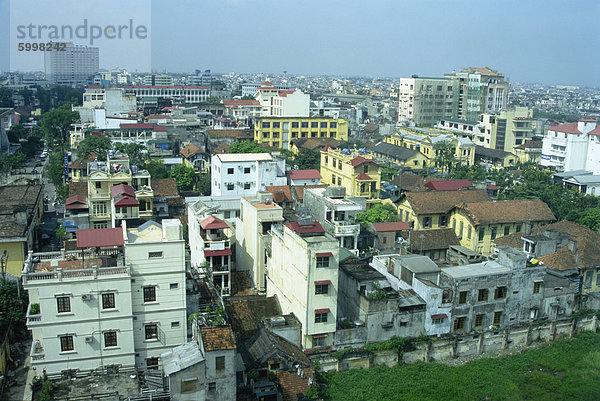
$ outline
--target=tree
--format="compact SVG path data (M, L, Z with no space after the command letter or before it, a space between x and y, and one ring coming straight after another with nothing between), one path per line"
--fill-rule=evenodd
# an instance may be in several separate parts
M181 191L192 190L194 186L195 180L195 170L191 167L189 167L183 164L179 164L174 166L171 170L169 176L176 179L178 189Z
M146 147L140 144L136 143L116 143L115 147L117 151L127 154L132 165L142 166L148 156L147 154Z
M242 97L241 100L254 100L256 99L252 96L250 95L246 95Z
M42 120L42 127L47 142L50 148L59 148L62 154L68 148L71 125L79 120L79 113L71 110L71 104L64 104L63 106L48 112L43 115Z
M211 194L211 177L210 173L205 173L207 174L202 174L199 180L198 185L198 189L202 195L207 196Z
M298 153L293 160L294 164L298 166L299 169L320 169L320 160L321 158L319 150L311 149L307 149L301 148Z
M364 212L358 214L356 220L365 223L372 223L395 222L400 221L396 208L392 205L388 203L384 204L379 203L368 210Z
M24 304L19 297L18 282L12 280L0 279L0 309L3 313L0 316L0 326L3 328L16 324L21 325L26 322Z
M21 149L28 159L32 157L43 148L43 145L40 137L33 135L29 135L26 140L22 145Z
M435 155L433 161L436 167L441 167L442 173L444 170L450 174L453 168L457 163L459 161L454 157L454 153L455 149L451 141L442 141L434 143L433 148Z
M60 201L63 201L67 199L69 194L69 185L60 185L56 190L56 199Z
M32 101L34 96L34 94L32 90L28 88L23 88L17 92L17 94L23 96L25 106L29 106L32 105Z
M19 143L20 139L26 138L29 132L23 125L19 124L15 124L10 127L7 133L8 139L10 143Z
M270 151L262 147L257 143L253 141L240 141L242 142L237 142L231 145L229 149L228 153L270 153Z
M575 221L575 222L584 226L594 231L598 231L600 227L600 208L591 208L583 211Z
M64 169L63 158L60 153L52 153L50 156L48 169L47 171L47 175L50 181L58 188L63 182L64 178Z
M389 182L396 176L400 174L401 174L401 170L399 168L387 166L385 166L381 168L381 180L384 181Z
M77 154L79 158L87 158L93 153L97 154L98 159L102 160L106 159L107 153L111 149L112 145L111 140L108 136L104 136L88 135L79 143L79 148Z
M170 175L168 171L162 160L151 159L146 162L146 169L149 173L151 177L157 179L162 178L166 178Z
M12 98L12 92L10 89L4 88L0 88L0 107L13 107L14 105Z

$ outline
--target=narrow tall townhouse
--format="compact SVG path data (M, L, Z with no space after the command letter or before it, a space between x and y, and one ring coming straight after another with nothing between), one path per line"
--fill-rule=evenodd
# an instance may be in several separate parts
M141 371L160 368L160 354L187 341L186 299L185 295L185 250L182 226L179 220L163 220L162 225L149 221L134 229L127 229L126 224L118 228L77 230L77 250L29 254L22 272L23 284L29 295L29 306L27 314L27 327L32 333L33 340L30 353L32 367L51 374L67 371L102 370L110 366L135 367Z
M332 346L337 323L338 280L339 268L339 242L324 230L321 224L310 219L304 219L273 227L271 250L267 258L268 269L267 284L267 295L277 297L284 314L293 313L301 323L302 329L301 348L309 349Z

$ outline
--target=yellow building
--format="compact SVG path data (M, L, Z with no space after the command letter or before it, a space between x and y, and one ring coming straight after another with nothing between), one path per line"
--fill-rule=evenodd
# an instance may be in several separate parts
M476 202L489 201L489 196L485 190L469 189L464 190L432 191L406 192L398 201L398 211L401 221L405 221L411 225L413 230L441 229L450 227L450 211L458 204L464 202Z
M435 144L447 142L453 146L454 150L454 156L460 165L470 166L475 163L475 145L469 138L461 137L451 133L446 133L442 131L422 128L414 129L404 129L385 138L385 142L391 144L419 151L424 157L423 163L422 167L434 166L437 151L434 148Z
M380 166L366 153L361 155L357 152L346 149L342 150L326 146L321 151L321 163L320 172L322 177L321 182L328 185L336 185L346 187L346 197L361 197L371 200L378 199L381 179Z
M348 141L348 122L344 119L338 119L323 117L316 118L308 117L266 117L256 119L254 131L254 139L257 143L267 145L274 148L291 149L290 145L295 139L304 138L333 138L337 140L344 141Z
M524 163L530 162L532 163L539 164L541 160L542 146L542 141L529 141L514 147L514 152L519 162Z
M5 186L0 189L0 207L2 211L0 235L0 261L2 272L15 276L20 276L28 253L38 246L39 237L40 233L38 229L42 218L43 210L42 185L20 185L18 186Z
M460 241L461 245L485 255L493 254L494 242L496 238L508 235L516 232L527 231L557 220L547 204L538 199L528 199L526 200L513 200L478 202L466 202L456 206L450 211L450 217L451 225Z
M427 165L427 158L421 153L419 151L404 147L393 145L389 143L380 142L370 149L370 152L376 156L378 160L404 167L415 169L421 169L422 167Z

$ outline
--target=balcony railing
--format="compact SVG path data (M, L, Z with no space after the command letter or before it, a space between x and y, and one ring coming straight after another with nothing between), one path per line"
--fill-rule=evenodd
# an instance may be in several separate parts
M22 276L24 285L30 282L51 281L61 281L83 279L95 279L101 276L130 275L130 269L127 265L120 267L96 268L87 269L67 270L58 269L48 272L39 272L27 273Z
M207 250L224 250L229 248L230 246L230 242L229 240L226 240L222 241L213 241L205 242L204 246L206 251Z
M32 343L30 353L30 357L32 361L38 361L43 360L45 359L45 355L43 346L40 342L39 340L34 340Z
M26 318L27 316L27 324L29 327L32 323L34 325L38 323L41 323L41 310L40 312L38 307L38 311L35 315L31 313L31 308L33 304L29 304L27 312Z
M229 271L230 269L229 263L225 265L216 266L212 266L212 270L215 271L220 272Z

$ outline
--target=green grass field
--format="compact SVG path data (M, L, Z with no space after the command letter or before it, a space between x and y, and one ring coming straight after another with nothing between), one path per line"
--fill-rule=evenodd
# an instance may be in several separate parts
M409 364L390 368L382 366L367 370L362 369L324 374L324 400L378 400L550 400L554 401L575 400L600 400L600 333L585 332L578 334L573 340L557 340L551 345L528 351L521 354L492 359L488 358L455 367L437 363L425 363Z

